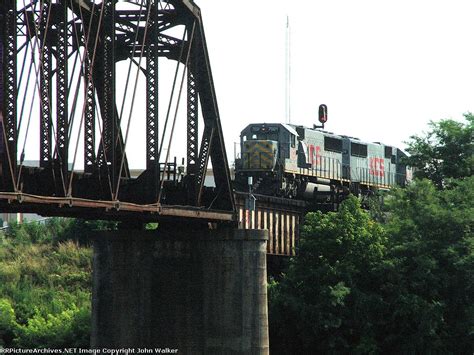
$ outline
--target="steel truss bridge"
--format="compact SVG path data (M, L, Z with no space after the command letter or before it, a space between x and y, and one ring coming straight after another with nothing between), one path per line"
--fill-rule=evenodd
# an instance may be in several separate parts
M47 215L150 221L175 218L206 221L229 222L236 220L236 212L222 130L200 9L190 0L2 0L0 7L0 129L0 209L6 212L31 212ZM146 170L137 177L130 176L128 149L136 144L129 131L137 117L124 111L124 101L127 94L129 106L142 105L145 123ZM178 166L170 157L171 140L181 132L174 132L180 98L186 97L186 137L174 138L186 143L186 173L182 179L169 178L170 174L176 177ZM168 108L159 110L159 97L164 91L159 74L163 57L177 63ZM24 149L38 150L39 166L28 166ZM216 188L205 188L204 183L210 159ZM137 76L117 70L118 62L125 62L137 72ZM127 77L123 96L118 95L117 82ZM137 95L137 87L142 89L145 95ZM30 129L36 123L38 130Z

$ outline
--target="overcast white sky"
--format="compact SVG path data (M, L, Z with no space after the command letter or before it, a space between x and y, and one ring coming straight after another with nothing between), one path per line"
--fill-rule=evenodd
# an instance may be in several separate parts
M403 148L408 137L426 130L428 121L449 118L462 120L464 112L474 111L474 31L472 25L474 13L474 0L399 0L395 1L383 0L264 0L244 1L216 0L194 0L201 9L229 161L233 162L234 142L238 142L240 132L248 123L267 122L285 122L286 23L288 15L291 29L291 123L311 126L316 123L318 106L323 103L328 106L329 118L326 129L335 133L353 136L365 141L377 141ZM127 148L131 168L145 167L145 120L144 81L141 75L137 102L132 115L125 109L122 124L125 136L128 119L133 117ZM186 153L185 137L186 115L182 102L174 140L170 150L172 156L183 157ZM26 154L27 160L39 160L38 139L39 119L32 119ZM160 66L160 84L165 78L171 84L176 64L165 60ZM168 90L165 84L160 90L160 130L168 107ZM121 62L117 69L122 76L117 85L119 106L129 62ZM20 131L20 146L25 139L27 130L24 124ZM81 128L81 122L79 117L74 122L75 132ZM74 155L75 145L70 145L70 161ZM82 157L79 153L76 167L82 167ZM38 113L39 100L35 100L35 109ZM35 83L33 79L29 93L34 90ZM130 87L128 98L133 96Z
M285 45L286 17L289 16L291 32L291 123L311 126L317 119L317 108L322 102L328 105L329 118L326 129L335 133L354 136L366 141L378 141L402 147L410 135L426 130L428 121L449 118L462 120L462 114L474 110L474 33L472 25L474 10L474 0L399 0L395 1L381 0L294 0L290 1L272 0L237 1L195 0L201 9L222 122L229 156L233 154L233 142L238 140L240 130L251 122L285 122Z

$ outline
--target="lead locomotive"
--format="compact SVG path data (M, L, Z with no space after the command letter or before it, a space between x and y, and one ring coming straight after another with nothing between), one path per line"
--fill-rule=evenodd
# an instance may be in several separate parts
M335 201L350 193L357 195L369 195L380 189L388 189L395 185L404 186L411 175L410 168L404 164L402 158L406 156L400 149L380 143L371 143L363 142L356 138L335 134L322 130L327 119L327 109L325 105L320 105L320 121L322 126L311 128L289 124L270 123L250 124L241 133L240 139L241 153L240 159L236 159L235 174L236 190L247 191L249 178L252 177L252 192L260 194L317 201Z

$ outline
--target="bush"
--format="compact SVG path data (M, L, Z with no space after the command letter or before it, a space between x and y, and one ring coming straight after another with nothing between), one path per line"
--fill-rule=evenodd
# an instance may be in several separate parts
M14 346L31 348L47 346L52 347L76 346L88 348L90 332L90 311L92 260L92 251L90 247L84 247L64 235L78 230L73 220L57 218L45 223L32 222L27 225L12 225L0 240L0 295L8 299L0 302L1 331L4 347ZM6 315L14 322L6 321Z
M44 348L49 347L53 348L76 347L80 347L85 348L89 347L90 321L90 307L86 306L80 309L76 305L72 304L69 308L57 314L48 314L44 316L38 313L28 320L27 324L18 326L15 335L14 345L21 348Z
M15 313L11 303L8 299L0 299L0 346L10 343L13 338L15 331L17 327Z

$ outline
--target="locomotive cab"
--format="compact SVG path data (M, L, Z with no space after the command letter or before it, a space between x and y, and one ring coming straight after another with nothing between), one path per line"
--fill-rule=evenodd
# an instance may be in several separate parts
M258 193L269 194L280 196L285 196L286 185L284 175L286 168L297 169L298 134L292 126L277 123L271 124L261 123L263 124L252 124L246 127L241 133L240 141L241 151L241 155L240 159L236 160L236 168L235 185L237 189L245 190L248 177L253 177L253 190Z

